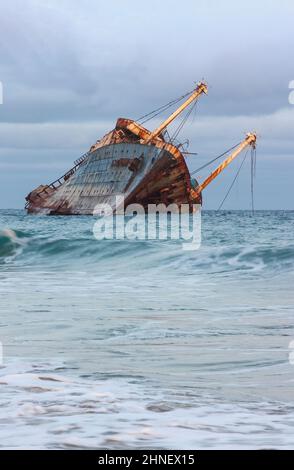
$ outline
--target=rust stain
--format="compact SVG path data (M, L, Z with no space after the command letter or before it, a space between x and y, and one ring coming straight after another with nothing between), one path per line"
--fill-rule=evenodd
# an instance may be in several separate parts
M177 146L165 140L163 132L166 126L191 102L207 91L206 84L200 83L189 98L158 128L153 133L132 119L119 118L114 129L105 135L93 145L85 155L76 161L74 166L61 177L49 185L41 185L26 196L26 208L29 213L43 212L47 214L92 214L97 204L102 203L107 203L114 207L116 195L124 195L126 204L137 202L147 208L149 203L163 203L189 204L191 212L193 204L201 204L201 194L192 188L190 174L183 155Z
M113 204L113 197L117 194L125 194L127 204L135 202L147 207L149 203L167 203L188 204L192 207L193 203L201 203L201 195L193 198L191 189L190 174L183 155L177 147L165 141L162 135L157 136L148 144L141 143L141 139L151 134L149 131L133 121L119 118L115 128L92 146L86 156L60 178L49 185L42 185L28 194L26 207L29 213L43 212L50 214L92 214L96 204L103 202Z

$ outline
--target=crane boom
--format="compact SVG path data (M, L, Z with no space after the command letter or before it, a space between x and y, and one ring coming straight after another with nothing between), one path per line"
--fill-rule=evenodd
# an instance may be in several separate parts
M250 145L255 148L257 138L256 133L247 133L246 137L239 145L214 171L194 190L192 190L194 198L200 195L203 189L204 189L234 160L246 147Z
M197 86L193 92L186 101L157 128L145 139L145 143L148 143L158 136L177 116L195 100L203 93L207 94L208 90L207 84L203 82L199 82Z

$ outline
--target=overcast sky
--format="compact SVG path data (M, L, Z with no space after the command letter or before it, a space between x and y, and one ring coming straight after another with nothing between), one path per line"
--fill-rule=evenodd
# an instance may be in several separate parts
M204 78L209 84L209 96L200 98L196 114L180 134L181 140L190 139L190 151L198 152L198 156L188 156L189 167L193 169L240 141L247 131L256 130L259 136L257 155L256 207L262 209L294 209L294 105L289 104L289 82L294 79L294 0L283 1L223 0L139 1L59 0L2 0L0 6L0 80L3 85L3 103L0 107L0 208L23 208L25 195L39 184L49 182L64 173L81 154L114 125L118 117L136 118L192 89L197 81ZM240 158L204 191L204 208L217 208L240 163ZM248 208L250 204L250 174L248 162L225 208ZM152 130L159 122L153 121L148 124ZM200 180L206 176L204 172L199 175Z

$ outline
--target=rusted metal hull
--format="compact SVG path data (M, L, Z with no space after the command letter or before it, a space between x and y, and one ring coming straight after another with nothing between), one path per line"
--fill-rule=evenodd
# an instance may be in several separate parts
M38 213L67 215L71 214L78 215L93 214L97 204L108 204L115 210L116 196L124 196L125 204L138 203L147 208L148 204L188 204L191 212L194 204L201 203L201 195L193 196L194 192L191 184L190 175L184 157L177 147L165 141L161 135L149 143L142 143L142 135L150 132L133 121L119 118L115 129L106 135L91 148L86 157L54 184L39 187L27 196L27 209L29 213Z

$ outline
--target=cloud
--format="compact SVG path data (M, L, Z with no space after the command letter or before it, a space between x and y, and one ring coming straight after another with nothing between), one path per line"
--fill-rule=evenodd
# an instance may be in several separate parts
M265 1L253 2L214 1L170 0L169 6L154 0L140 4L140 9L136 0L99 2L92 0L51 0L45 3L38 0L11 0L1 3L0 19L1 37L0 50L1 66L0 79L3 83L4 104L0 106L0 140L1 186L6 198L16 201L12 188L7 186L8 176L16 173L18 168L31 169L34 181L50 179L55 171L66 167L98 138L114 126L116 119L121 116L136 118L195 87L195 82L204 77L209 83L209 94L199 101L196 121L185 128L182 136L190 138L191 150L198 151L198 162L219 153L241 139L246 130L256 130L260 135L258 149L273 179L277 174L277 160L285 169L287 164L292 170L293 132L293 108L288 104L289 82L294 79L292 59L294 45L293 24L294 3L288 0L278 3ZM289 201L290 187L287 182L282 196L285 204ZM23 197L23 185L18 181L18 205ZM189 165L196 168L196 162L191 158ZM26 186L34 182L27 177Z
M169 10L155 2L149 2L138 9L136 2L128 0L128 8L123 4L111 1L101 7L100 2L37 1L27 0L25 9L21 0L12 0L3 5L0 19L2 36L0 51L7 106L0 110L0 119L12 122L29 122L75 120L101 120L127 114L135 117L179 95L193 87L193 82L205 77L212 87L202 112L211 115L229 115L270 113L286 105L289 81L294 78L291 59L294 43L290 13L294 11L290 2L275 6L270 4L265 15L261 6L254 4L254 15L248 1L248 7L240 5L236 8L233 2L222 2L222 8L215 1L209 6L202 2L185 1L183 5L173 1Z
M223 146L231 147L233 143L242 140L246 131L256 131L260 139L260 147L272 152L276 152L278 147L279 151L285 153L293 151L294 108L288 107L269 114L254 116L243 115L237 116L208 116L202 115L202 109L198 109L196 117L193 122L187 123L180 135L181 139L189 138L191 146L207 150L222 150ZM0 127L0 136L1 148L10 149L72 149L74 153L77 148L86 150L99 138L114 127L116 120L98 121L93 121L45 123L2 123ZM161 123L161 119L157 118L145 124L151 129L155 128ZM176 128L178 121L170 127L171 135Z

